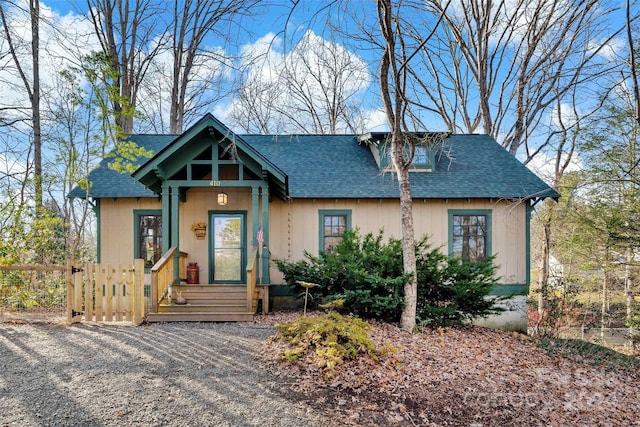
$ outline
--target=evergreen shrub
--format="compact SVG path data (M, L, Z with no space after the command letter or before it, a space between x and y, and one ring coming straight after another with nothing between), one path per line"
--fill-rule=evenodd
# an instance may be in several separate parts
M344 300L340 311L366 318L371 318L394 322L399 320L404 304L404 286L409 278L403 272L401 240L391 238L385 244L382 229L376 236L371 233L361 236L358 229L346 231L342 240L331 252L323 252L317 257L305 251L303 260L292 262L284 260L274 260L277 266L283 274L286 282L295 289L302 291L297 281L315 282L321 286L314 289L315 295L329 301ZM476 317L483 317L503 311L494 304L501 298L489 296L491 289L497 282L494 258L490 257L480 262L466 262L442 254L438 248L431 248L426 237L416 242L417 275L418 285L417 320L422 325L443 326L458 324Z

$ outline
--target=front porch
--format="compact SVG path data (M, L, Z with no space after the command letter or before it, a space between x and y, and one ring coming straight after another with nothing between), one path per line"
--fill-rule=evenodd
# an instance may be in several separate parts
M256 247L251 250L247 258L246 271L246 284L189 284L185 282L188 254L179 251L172 246L154 266L151 270L151 302L146 316L147 322L160 322L251 321L261 302L263 313L268 313L269 303L269 293L268 284L256 284L258 264L258 251ZM177 275L174 268L177 263L178 267ZM180 295L185 302L178 301Z
M156 228L139 234L136 251L151 264L151 304L147 317L149 321L226 321L251 320L260 300L264 311L268 310L269 258L269 208L271 196L285 201L288 196L287 176L266 158L212 116L207 115L135 171L132 176L157 196L161 207L154 212L137 211L133 214L154 216ZM198 281L189 285L185 283L187 262L201 265L203 272ZM186 299L186 303L177 304L178 294Z

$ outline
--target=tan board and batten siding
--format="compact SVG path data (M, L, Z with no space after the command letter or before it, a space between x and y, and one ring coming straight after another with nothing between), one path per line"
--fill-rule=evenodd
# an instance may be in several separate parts
M134 256L134 210L142 210L161 209L161 203L155 198L125 198L111 199L105 198L99 199L100 219L100 258L99 262L103 263L124 264L130 263Z
M376 233L383 227L386 237L401 237L399 200L375 199L298 199L286 202L273 198L269 206L270 225L269 230L271 259L276 258L297 260L302 258L304 250L317 254L319 243L319 211L331 209L351 210L352 227L359 227L363 233L371 232ZM427 234L433 246L442 246L443 253L447 252L448 226L448 210L453 209L490 209L492 213L492 253L496 255L502 284L526 283L526 244L525 203L516 204L505 201L492 201L487 199L455 200L428 200L416 199L413 206L416 239ZM208 211L231 212L247 212L247 238L250 243L252 237L251 198L251 189L224 188L230 202L222 209L216 203L215 190L207 188L193 188L187 191L187 203L180 203L180 250L188 254L187 262L197 262L201 270L201 281L209 276L208 267L208 235L206 240L196 240L190 226L195 222L208 221ZM126 263L134 257L134 210L161 209L161 202L154 198L122 198L118 199L102 199L100 203L101 223L101 262ZM271 284L279 284L283 282L281 274L272 266L271 271Z
M305 249L312 253L317 253L319 245L319 211L332 209L351 210L351 223L353 228L358 227L364 233L377 233L383 226L385 237L401 238L401 225L399 201L382 199L336 200L315 200L299 199L291 202L276 201L270 204L270 246L272 258L285 258L289 256L294 260L301 259ZM487 199L464 201L425 200L414 200L413 206L415 235L417 239L426 234L434 247L442 246L443 253L448 252L448 209L492 209L492 252L497 255L496 263L500 266L499 273L502 283L526 283L526 273L525 204L516 205L506 202L491 202ZM272 267L271 274L271 283L282 283L282 275Z

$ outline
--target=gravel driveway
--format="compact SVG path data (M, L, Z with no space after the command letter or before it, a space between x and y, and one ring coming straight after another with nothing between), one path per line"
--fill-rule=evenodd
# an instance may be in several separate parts
M170 323L141 326L80 324L69 325L0 324L0 426L324 426L330 423L307 405L285 399L285 384L256 363L255 357L260 348L260 342L273 333L269 325L246 323Z

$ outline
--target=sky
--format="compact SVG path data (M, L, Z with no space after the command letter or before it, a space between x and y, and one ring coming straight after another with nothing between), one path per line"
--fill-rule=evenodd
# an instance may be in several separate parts
M289 15L290 2L286 0L276 0L268 3L269 7L259 5L252 9L252 14L243 18L239 29L230 32L231 42L216 39L208 41L211 49L217 49L219 54L237 55L241 53L253 52L269 59L268 64L253 67L249 73L264 79L268 75L274 75L283 61L291 56L297 42L303 37L314 36L323 31L322 25L309 19L309 15L323 4L323 0L304 0L293 14ZM93 50L98 51L99 47L89 20L83 18L82 14L88 14L86 2L78 0L43 0L41 4L41 17L52 25L41 25L41 52L46 52L41 58L42 70L41 77L44 82L54 82L58 72L65 67L75 65L76 59ZM368 122L368 127L372 130L386 129L386 123L378 101L362 100ZM233 97L227 96L215 102L212 111L223 123L236 105ZM20 88L5 95L5 101L24 102L24 91ZM202 79L213 79L225 73L234 73L230 68L217 70L217 75L209 69L203 70ZM155 62L158 67L169 67L171 59L168 52L163 56L159 56ZM29 30L29 23L24 15L22 22L25 40L30 39ZM367 52L350 52L344 48L345 54L352 55L362 61L361 56ZM81 39L80 47L64 39L72 40ZM372 83L368 82L361 90L366 91ZM287 36L282 33L286 22ZM237 76L227 75L229 81ZM27 0L15 0L25 4ZM168 98L168 91L164 91L164 96ZM236 63L236 67L244 64ZM165 116L164 122L169 122Z
M290 0L280 0L282 6L259 7L253 15L244 19L242 29L233 33L234 45L211 41L212 46L229 53L253 51L262 51L270 60L268 66L251 69L252 73L260 78L270 78L286 56L292 52L293 47L280 31L284 27L284 23L289 19L288 30L290 34L296 34L298 39L311 30L310 36L318 37L326 33L321 20L309 21L310 14L327 2L323 0L303 0L293 16L288 15ZM42 80L53 84L60 70L67 66L74 64L75 58L98 48L92 27L86 19L80 19L80 15L87 13L86 1L76 0L42 0L41 5L41 15L53 25L41 25L43 49L47 54L42 56ZM357 90L361 91L361 101L366 119L366 126L369 131L380 131L388 129L377 97L369 96L377 91L373 82L362 78L361 85ZM236 106L238 100L230 96L226 96L211 106L211 112L221 120L225 122ZM5 87L0 102L0 106L24 102L24 92ZM548 175L549 158L541 154L529 166L543 175ZM372 62L368 51L350 51L347 47L342 47L356 58L367 63ZM65 41L66 37L82 40L79 48ZM24 21L25 40L29 35L28 22ZM621 0L612 0L604 4L621 5ZM216 71L221 75L232 71L221 69ZM15 0L20 1L26 4L26 0ZM163 96L168 96L165 90ZM332 18L341 19L337 16Z

